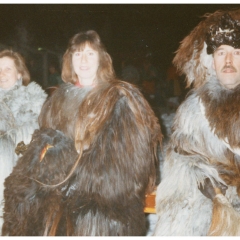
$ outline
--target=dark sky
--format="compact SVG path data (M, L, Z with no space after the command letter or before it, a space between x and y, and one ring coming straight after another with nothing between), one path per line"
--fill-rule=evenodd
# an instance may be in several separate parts
M115 64L126 54L150 54L156 63L165 67L170 63L178 47L181 40L194 28L201 19L202 15L208 12L213 12L219 9L232 9L240 6L236 4L0 4L0 43L5 45L24 44L31 48L36 49L40 47L63 53L65 50L69 39L76 33L83 30L93 29L97 31L102 39Z

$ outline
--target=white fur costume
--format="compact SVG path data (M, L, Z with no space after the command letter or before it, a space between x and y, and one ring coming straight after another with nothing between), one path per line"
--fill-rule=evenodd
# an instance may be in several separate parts
M217 224L222 226L218 233L220 235L239 235L238 225L240 208L240 199L237 193L238 187L228 184L223 179L224 171L231 167L238 172L240 160L240 116L240 109L239 105L240 93L240 85L232 89L227 89L220 85L212 68L212 55L207 55L204 39L205 34L209 26L218 22L222 15L220 11L208 16L207 21L202 21L182 42L173 63L187 76L188 86L193 85L193 90L179 108L174 119L172 135L167 147L166 156L164 163L162 180L157 189L156 202L156 208L158 219L155 230L154 235L189 236L202 236L216 234L209 231L213 217L213 207L216 201L231 215L229 218L223 215ZM209 178L215 188L215 181L228 186L225 197L221 194L216 196L213 201L203 195L199 188L206 178ZM236 19L240 18L240 10L229 14ZM236 218L235 227L231 220L232 215ZM234 174L229 176L234 180ZM227 226L233 226L230 230Z
M218 138L209 127L209 124L204 114L205 107L198 96L198 92L196 90L180 107L177 112L173 126L174 130L169 143L167 151L167 155L164 164L162 181L158 187L156 200L157 206L158 220L155 232L155 235L172 235L179 236L186 235L199 236L206 235L210 227L212 211L212 201L204 196L197 187L207 177L223 183L225 182L220 178L214 165L219 161L227 164L228 160L226 154L229 150L224 141ZM240 206L240 200L236 193L236 188L229 186L226 194L233 205ZM222 88L219 84L218 88ZM214 90L217 91L216 87Z
M30 82L27 86L24 86L19 83L14 86L11 90L5 91L7 90L0 89L0 199L1 203L0 208L0 235L2 230L3 201L4 181L7 176L11 173L13 167L16 163L18 157L15 151L17 144L22 141L27 145L30 141L34 130L39 128L38 123L38 116L41 110L41 108L47 96L46 94L40 86L34 82Z

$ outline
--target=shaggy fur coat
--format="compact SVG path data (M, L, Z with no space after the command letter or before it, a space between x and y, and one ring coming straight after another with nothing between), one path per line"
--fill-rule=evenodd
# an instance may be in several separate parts
M11 172L18 158L15 152L15 148L19 142L24 141L27 145L30 141L34 130L38 128L38 117L42 106L47 96L46 94L40 86L33 82L32 82L27 86L23 86L20 84L15 85L12 89L7 91L2 89L0 91L0 199L1 203L0 212L0 233L2 228L3 202L4 180Z
M43 106L39 119L40 130L34 134L33 139L26 152L18 162L12 173L6 180L5 200L9 203L5 207L3 235L20 236L54 236L117 236L146 235L146 229L144 210L145 194L153 190L158 165L157 152L162 136L158 120L147 102L137 88L125 82L115 81L111 83L106 83L95 87L81 88L68 84L61 85ZM46 150L47 143L53 146ZM44 158L40 157L44 151ZM18 197L13 196L16 192ZM21 183L16 185L15 181Z
M182 103L177 112L174 120L173 131L170 141L167 147L167 151L163 169L163 175L162 180L157 189L156 204L156 208L158 219L154 235L164 235L179 236L188 235L194 236L217 235L239 234L239 220L240 204L239 191L240 183L239 179L240 155L240 120L239 116L240 110L240 84L234 89L227 89L221 86L216 78L213 77L197 89L193 90L186 100ZM213 201L202 194L199 188L207 177L215 187L219 183L228 186L225 196L221 194L216 197ZM225 212L222 216L216 212L219 204L225 204ZM236 215L236 219L232 223L229 215ZM218 225L218 233L214 228ZM213 225L210 232L210 225ZM233 230L231 227L238 228Z

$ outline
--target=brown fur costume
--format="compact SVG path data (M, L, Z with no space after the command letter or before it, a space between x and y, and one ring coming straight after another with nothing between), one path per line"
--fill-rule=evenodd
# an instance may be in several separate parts
M118 80L110 84L106 83L92 88L78 88L70 84L65 84L55 91L43 107L39 120L41 130L36 141L34 137L27 151L19 161L13 172L6 181L4 222L3 235L37 235L102 236L145 235L144 201L146 193L152 191L155 184L156 168L158 164L157 157L157 149L162 137L159 123L152 110L137 88L130 84ZM68 143L72 138L72 143L68 146L60 144L57 153L54 147L47 150L45 158L41 161L35 160L42 150L40 146L46 146L46 142L52 145L52 132L54 137L62 134L53 130L59 130L64 133L63 139ZM44 140L45 131L49 131L50 142ZM74 144L77 151L76 153L73 148ZM52 128L52 130L45 130L45 128Z

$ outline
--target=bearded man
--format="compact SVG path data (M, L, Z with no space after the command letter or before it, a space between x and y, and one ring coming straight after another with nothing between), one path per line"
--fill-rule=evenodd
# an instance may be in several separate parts
M184 38L173 61L175 65L187 78L187 85L193 88L186 99L180 106L174 119L172 136L167 147L167 152L163 169L163 178L157 189L156 206L158 217L154 235L194 236L215 235L240 235L239 217L240 207L240 99L240 9L231 11L217 11L212 14L206 14L204 20L200 22L188 36Z

